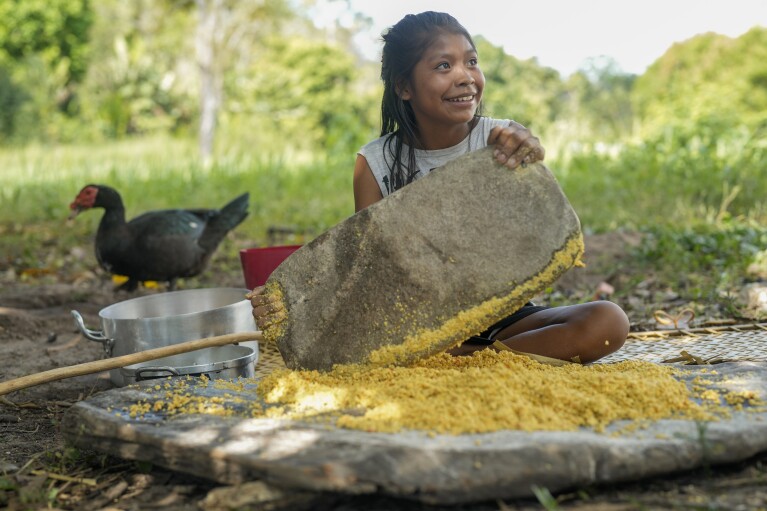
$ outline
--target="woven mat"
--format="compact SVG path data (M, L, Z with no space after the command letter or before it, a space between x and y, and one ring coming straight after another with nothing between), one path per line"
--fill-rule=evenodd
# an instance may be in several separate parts
M751 324L677 330L666 330L643 332L631 332L623 347L615 353L601 359L597 363L610 363L629 360L637 360L658 363L680 362L685 363L715 363L731 361L767 361L767 323ZM274 370L286 367L274 343L264 342L260 344L259 360L255 368L256 377L262 377ZM685 357L683 353L690 355Z
M608 363L629 360L637 360L658 363L670 362L703 363L715 363L733 361L767 361L767 323L760 323L684 330L667 330L631 333L623 347L616 352L598 361L598 363Z
M276 369L281 369L286 367L284 362L274 342L261 342L259 345L259 356L258 361L255 367L255 378L261 378Z

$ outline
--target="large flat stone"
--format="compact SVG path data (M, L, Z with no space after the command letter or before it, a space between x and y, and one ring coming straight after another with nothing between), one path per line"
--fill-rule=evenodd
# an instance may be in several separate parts
M149 413L142 418L131 418L123 409L141 400L152 401L151 380L136 388L128 387L103 392L72 406L65 415L61 429L66 439L74 445L104 451L127 459L148 461L169 468L231 485L259 479L288 489L356 494L378 493L431 503L452 504L532 496L533 484L554 492L591 485L634 480L697 468L741 461L767 450L767 411L733 411L732 418L718 421L663 420L648 424L646 428L630 430L626 421L617 422L601 434L585 428L577 431L531 432L505 430L492 433L454 436L412 431L394 434L370 433L335 428L323 423L307 423L247 418L248 407L257 399L255 392L242 392L229 398L228 407L242 411L243 417L196 415L172 417ZM740 362L715 365L717 376L710 373L712 367L684 367L690 372L682 377L690 386L698 376L714 382L713 388L755 391L762 400L767 399L767 363ZM192 393L227 400L225 393L210 386L189 388Z
M384 362L403 363L441 351L481 331L517 309L573 265L584 251L578 218L551 172L540 163L512 171L496 163L489 148L461 157L338 224L290 256L271 276L266 286L279 286L289 318L279 327L265 331L276 340L287 367L327 370L337 363L368 362L370 354L386 346L400 346L404 349L383 358Z

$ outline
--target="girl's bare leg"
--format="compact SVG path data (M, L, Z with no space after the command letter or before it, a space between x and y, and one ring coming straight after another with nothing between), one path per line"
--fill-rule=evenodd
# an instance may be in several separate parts
M629 321L624 311L614 303L607 301L595 301L586 303L543 310L526 317L499 332L494 338L515 350L566 360L570 360L577 356L584 363L592 362L618 350L624 343L629 331ZM464 355L485 347L465 344L450 351L455 355Z

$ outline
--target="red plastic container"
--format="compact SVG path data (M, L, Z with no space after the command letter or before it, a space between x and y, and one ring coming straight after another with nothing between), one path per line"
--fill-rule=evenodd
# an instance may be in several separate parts
M286 245L284 246L278 246L244 249L240 250L240 258L244 276L246 287L251 290L256 287L263 285L274 270L290 255L303 245Z

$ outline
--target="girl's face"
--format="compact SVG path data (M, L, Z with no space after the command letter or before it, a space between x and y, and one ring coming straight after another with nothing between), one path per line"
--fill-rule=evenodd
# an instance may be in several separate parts
M485 82L484 76L479 67L477 52L462 34L442 33L425 51L420 61L416 64L410 81L400 91L401 99L410 101L421 133L425 130L456 126L467 123L472 120L480 102Z

